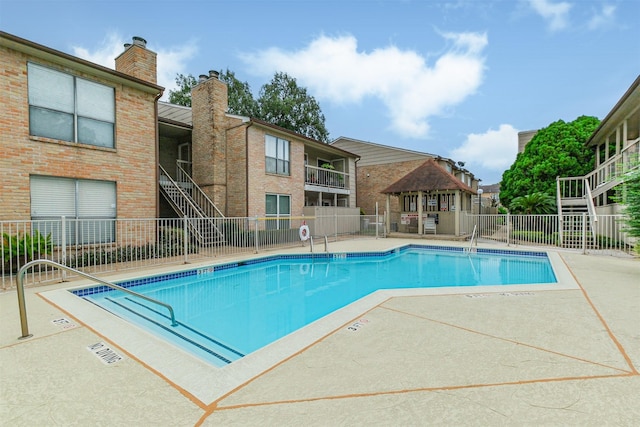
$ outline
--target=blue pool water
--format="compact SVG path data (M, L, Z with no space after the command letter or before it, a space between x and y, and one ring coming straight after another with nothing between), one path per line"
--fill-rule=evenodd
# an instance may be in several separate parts
M379 289L555 283L556 278L546 253L505 251L484 251L468 254L459 249L435 250L430 247L413 245L384 253L352 254L318 254L268 257L240 264L236 263L123 283L119 284L173 306L179 326L171 327L166 309L125 293L101 287L73 291L78 295L178 345L218 366L223 366Z

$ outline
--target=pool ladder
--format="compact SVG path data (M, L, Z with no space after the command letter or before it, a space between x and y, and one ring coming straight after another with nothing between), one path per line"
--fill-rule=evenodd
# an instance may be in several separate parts
M310 250L312 254L314 251L313 236L309 236L310 246ZM326 235L324 237L325 248L325 252L328 253L329 253L328 244L328 239Z
M28 330L28 326L24 293L24 276L29 268L38 265L49 265L61 270L71 272L99 283L113 289L119 290L164 307L168 309L171 319L171 326L178 326L173 309L169 304L162 302L120 286L103 280L75 269L53 261L44 259L37 259L29 262L21 267L17 275L17 286L18 300L21 324L22 335L20 339L28 338L32 336Z

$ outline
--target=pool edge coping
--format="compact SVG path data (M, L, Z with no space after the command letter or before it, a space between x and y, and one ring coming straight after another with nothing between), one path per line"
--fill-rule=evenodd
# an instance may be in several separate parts
M390 298L450 295L512 293L557 290L580 290L579 285L558 252L550 251L534 251L547 254L557 280L555 284L464 286L437 288L405 288L390 290L378 290L345 306L323 317L224 367L216 367L138 327L132 328L130 323L73 294L70 290L79 289L88 285L77 285L49 291L39 292L41 296L75 318L102 337L112 342L129 356L158 372L174 384L206 404L211 403L260 374L296 354L301 352L342 327L346 327L351 322ZM176 271L192 270L195 266L191 265L185 268L177 268ZM403 244L389 249L391 251L412 245ZM506 250L510 252L532 252L530 251ZM265 258L257 256L251 259Z

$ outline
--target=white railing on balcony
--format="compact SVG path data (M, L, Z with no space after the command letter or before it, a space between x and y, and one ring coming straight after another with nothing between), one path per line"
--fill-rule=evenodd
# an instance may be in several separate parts
M562 177L558 178L559 190L559 197L563 199L580 198L587 196L587 188L584 184L588 182L593 198L612 188L620 182L622 176L629 171L639 167L640 155L640 137L638 139L628 142L627 146L617 155L607 160L596 167L593 171L586 175L581 177Z
M318 167L306 165L305 168L305 184L334 188L349 188L349 174L344 172Z

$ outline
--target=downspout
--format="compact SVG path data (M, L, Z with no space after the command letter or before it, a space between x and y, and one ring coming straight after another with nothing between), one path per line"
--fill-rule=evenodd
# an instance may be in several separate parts
M160 217L160 200L159 193L160 195L159 174L159 153L160 149L159 144L159 124L158 101L163 96L163 91L161 91L155 96L154 103L154 109L155 131L155 140L156 145L155 156L156 167L155 168L155 181L156 185L155 200L156 219Z
M361 157L357 157L354 162L354 171L355 195L355 207L359 207L358 204L358 195L357 191L358 185L357 187L358 173L358 168L357 164L360 159L361 161Z
M254 123L253 121L249 121L249 123L245 129L245 176L246 174L245 183L245 196L246 194L245 201L246 205L245 208L245 216L249 217L249 157L249 146L248 135L249 129Z

